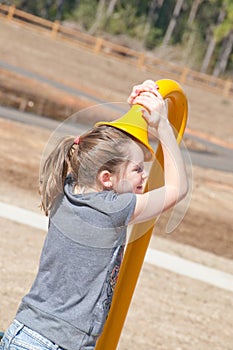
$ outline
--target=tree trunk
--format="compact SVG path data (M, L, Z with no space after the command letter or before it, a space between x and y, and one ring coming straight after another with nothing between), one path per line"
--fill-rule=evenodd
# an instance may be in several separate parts
M197 13L199 5L200 5L203 0L194 0L191 8L187 22L187 25L191 28Z
M52 5L52 0L46 0L45 5L44 14L45 12L44 17L47 19L49 19L49 10Z
M59 21L63 18L62 17L63 8L65 0L57 0L57 7L56 20L60 20Z
M202 73L206 73L207 70L212 56L216 45L215 37L212 35L208 45L206 53L202 64L201 71Z
M217 43L213 33L211 34L211 38L209 42L205 56L203 60L202 67L201 66L201 71L202 73L206 73L210 63L216 44ZM223 21L225 17L225 9L222 8L219 14L218 20L217 21L217 25L218 25L223 22Z
M147 17L146 23L144 28L143 35L144 40L145 40L152 26L154 21L155 21L155 12L156 8L157 8L162 5L162 4L159 3L158 0L151 0L150 6ZM163 3L163 1L161 2Z
M100 0L97 8L96 17L95 21L89 31L90 34L94 34L95 32L98 28L104 16L104 11L106 0Z
M162 46L166 46L170 40L174 29L177 21L177 19L180 13L183 3L184 0L177 0L176 3L173 13L172 17L169 24L163 40Z
M183 41L185 44L185 48L183 52L183 58L185 63L186 63L190 60L190 56L193 57L193 55L191 56L192 51L195 44L196 39L197 35L196 28L194 21L197 14L198 8L201 3L204 0L194 0L192 6L190 10L189 15L187 22L187 28L183 36Z
M118 0L110 0L106 13L106 17L108 18L111 17L114 11L116 4Z
M194 60L195 60L195 56L192 53L193 50L195 45L197 35L197 31L196 30L192 30L189 35L188 38L188 42L186 39L186 43L187 42L183 51L183 55L182 56L184 63L190 66L192 65Z
M217 77L221 74L225 72L229 58L231 54L233 47L233 32L231 32L228 36L225 47L221 55L219 60L216 65L214 69L213 76Z

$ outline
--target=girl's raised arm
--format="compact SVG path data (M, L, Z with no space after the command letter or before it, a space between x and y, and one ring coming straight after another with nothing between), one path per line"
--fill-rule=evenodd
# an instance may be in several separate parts
M136 86L133 91L128 100L130 104L139 104L146 108L142 110L143 116L149 125L157 130L158 139L161 143L164 159L164 186L150 191L143 194L136 194L137 198L135 210L130 222L130 224L133 224L149 220L157 216L164 211L170 208L182 199L184 198L188 191L188 180L183 159L172 128L167 119L167 111L165 102L159 93L157 87L153 81L149 80L140 85Z

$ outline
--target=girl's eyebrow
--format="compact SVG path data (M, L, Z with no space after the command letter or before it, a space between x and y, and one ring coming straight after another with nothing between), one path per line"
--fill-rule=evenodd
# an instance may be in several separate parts
M138 167L143 168L144 167L144 163L142 162L137 162L139 163L133 162L134 167Z

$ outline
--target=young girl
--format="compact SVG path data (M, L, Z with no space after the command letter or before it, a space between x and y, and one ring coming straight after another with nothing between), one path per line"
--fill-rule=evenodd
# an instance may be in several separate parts
M165 183L163 187L143 194L143 187L146 177L143 166L145 147L122 131L110 126L100 125L79 137L68 137L62 140L48 157L43 168L40 190L43 210L49 217L49 226L40 261L39 271L30 291L23 299L13 322L5 333L2 342L2 349L61 350L93 350L106 320L110 307L114 289L121 263L125 242L127 225L137 223L151 219L181 200L187 192L188 183L183 160L171 127L167 120L165 104L154 82L150 80L134 87L128 101L131 105L139 103L142 107L142 113L149 126L155 128L163 149L165 177Z

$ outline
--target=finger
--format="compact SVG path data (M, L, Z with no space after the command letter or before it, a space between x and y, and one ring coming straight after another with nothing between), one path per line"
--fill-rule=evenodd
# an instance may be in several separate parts
M129 97L128 96L128 100L127 100L129 104L133 104L132 103L135 98L136 97L140 94L141 90L139 86L134 86L132 91Z
M136 93L129 96L128 100L127 100L129 104L133 104L135 102L134 100L140 96L146 96L150 98L156 98L161 99L160 95L157 94L157 90L152 90L148 88L145 88L140 90L136 90Z
M159 86L152 80L146 80L142 85L146 91L152 91L156 94L159 88Z
M157 94L156 96L155 93L153 91L149 90L146 90L142 92L141 91L140 96L146 96L154 99L157 98Z
M142 92L141 94L136 97L135 97L134 101L139 99L141 100L145 100L153 102L151 103L156 103L160 100L159 99L155 97L155 95L149 92Z
M147 80L142 83L142 84L134 86L130 95L127 101L128 101L129 104L132 104L133 100L139 95L143 92L150 92L156 96L158 96L158 88L159 88L157 84L152 80Z
M143 86L147 86L153 88L159 89L159 86L152 80L147 80L142 83Z
M141 110L142 114L142 116L146 121L149 125L150 115L150 114L147 109L142 108Z
M143 93L144 92L149 92L153 94L157 97L159 95L158 90L156 87L157 86L153 83L154 84L146 84L141 86L141 89L139 94Z
M162 96L157 96L153 93L150 91L145 91L141 92L137 97L136 96L134 100L140 98L140 99L143 98L143 99L146 98L146 99L152 101L150 102L156 104L154 105L160 104L164 102L162 98L160 97Z
M160 114L154 111L153 113L149 113L147 110L143 109L142 110L142 116L145 120L149 126L157 128L159 124L161 118Z
M142 106L148 110L150 114L155 112L158 113L165 118L167 118L167 111L165 101L154 97L154 96L150 94L144 93L144 95L141 94L141 95L134 99L133 104L138 104Z
M143 91L143 87L141 83L140 85L135 85L132 90L131 96L134 97L135 97L140 94L141 91Z
M142 96L140 95L133 100L133 104L138 104L144 106L147 110L151 111L157 108L158 106L158 101L154 98L151 97L151 93L149 96L147 95Z

